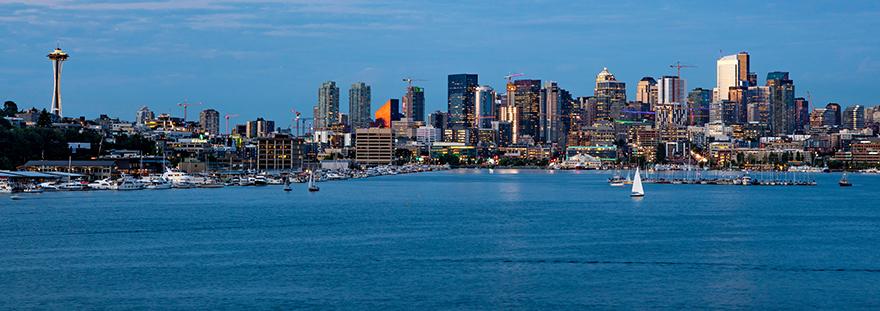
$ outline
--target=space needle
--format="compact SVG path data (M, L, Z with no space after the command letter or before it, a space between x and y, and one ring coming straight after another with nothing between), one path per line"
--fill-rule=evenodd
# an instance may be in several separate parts
M59 117L62 117L61 85L60 87L62 67L62 63L67 60L69 56L58 47L56 49L46 56L53 62L54 76L54 85L51 112Z

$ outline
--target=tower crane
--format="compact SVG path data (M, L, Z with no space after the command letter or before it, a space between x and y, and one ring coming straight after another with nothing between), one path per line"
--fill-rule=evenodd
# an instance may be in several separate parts
M427 80L415 78L410 77L406 77L402 79L402 81L407 83L408 87L412 88L412 82L417 81L427 81Z
M183 117L183 121L185 124L187 117L187 111L189 106L197 105L201 105L201 102L197 103L189 103L184 100L184 102L178 104L179 107L183 107L184 116Z
M509 74L504 76L504 77L507 81L508 84L512 83L512 78L523 76L525 76L525 74L523 73L509 73Z
M677 72L677 77L679 78L681 77L680 73L682 68L696 68L696 66L690 65L682 65L680 61L676 61L676 63L668 66L671 68L676 68Z

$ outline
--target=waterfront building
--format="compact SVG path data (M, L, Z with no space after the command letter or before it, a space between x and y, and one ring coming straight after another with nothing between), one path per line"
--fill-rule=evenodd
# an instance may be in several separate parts
M478 75L474 74L453 74L448 76L448 126L452 128L464 128L471 127L475 122L475 91L478 86Z
M496 119L496 93L492 87L483 85L485 86L480 86L475 89L475 122L474 127L484 129L491 128L491 122Z
M62 65L70 56L59 48L56 49L46 56L52 61L53 67L53 93L50 113L55 115L60 118L62 115L61 84Z
M256 169L259 171L298 171L302 165L302 141L288 134L272 133L268 135L256 139Z
M865 128L865 110L863 106L859 105L851 105L844 110L843 117L843 127L847 129L854 130L860 130Z
M200 112L199 124L201 128L204 132L215 136L220 134L220 115L218 111L213 109L207 109Z
M136 113L135 124L140 126L144 126L150 120L156 119L154 114L148 107L144 106L143 105Z
M689 109L689 125L696 126L702 126L709 123L710 118L709 113L713 95L712 90L701 88L694 88L688 95L687 101Z
M491 121L491 128L495 131L496 135L495 142L497 146L507 146L513 144L513 132L512 123L505 121Z
M372 120L371 115L372 110L371 105L371 86L363 82L352 83L349 93L349 124L352 129L363 128L368 128Z
M318 102L314 110L314 126L316 130L323 130L339 123L339 89L334 81L326 81L318 88Z
M430 145L436 142L442 141L443 133L441 129L430 125L418 127L416 133L416 138L419 143L431 146Z
M375 128L356 129L355 136L356 160L359 164L368 166L381 165L387 165L391 163L393 159L393 136L391 128Z

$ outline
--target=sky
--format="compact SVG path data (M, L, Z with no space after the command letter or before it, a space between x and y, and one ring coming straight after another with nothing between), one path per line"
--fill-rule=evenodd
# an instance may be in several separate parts
M635 83L644 76L674 75L669 65L678 61L695 67L681 70L689 88L715 86L715 60L720 56L748 50L761 84L769 71L789 71L798 96L807 97L808 90L815 106L831 102L872 106L880 104L876 81L880 73L880 1L737 1L718 4L714 1L575 1L525 0L487 1L347 0L184 0L162 1L0 0L0 100L13 100L23 107L49 108L53 77L47 54L59 44L71 57L64 65L62 84L64 116L96 117L101 113L133 121L136 110L145 105L157 113L183 114L177 104L184 101L202 104L191 107L190 120L202 109L213 108L224 114L240 114L233 122L264 117L286 127L295 109L309 116L317 100L317 89L323 81L335 80L341 89L340 111L348 112L348 89L353 82L363 81L371 85L373 110L390 98L400 98L405 90L404 77L418 78L426 93L426 111L446 110L446 85L448 73L477 73L480 83L503 89L507 73L525 73L524 78L556 81L575 96L592 96L596 74L605 66L627 85L630 98L634 99Z

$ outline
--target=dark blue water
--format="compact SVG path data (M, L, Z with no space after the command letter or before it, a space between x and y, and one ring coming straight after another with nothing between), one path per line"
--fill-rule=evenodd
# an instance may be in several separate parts
M646 185L647 196L640 201L629 198L629 188L613 188L603 182L609 175L583 172L495 171L459 170L323 183L320 193L308 193L303 184L286 194L278 187L117 192L45 193L14 202L0 196L0 308L36 308L59 309L96 308L284 309L297 308L373 309L568 309L699 308L880 309L880 176L851 175L852 189L837 187L837 175L818 175L819 187L757 187L694 185Z

